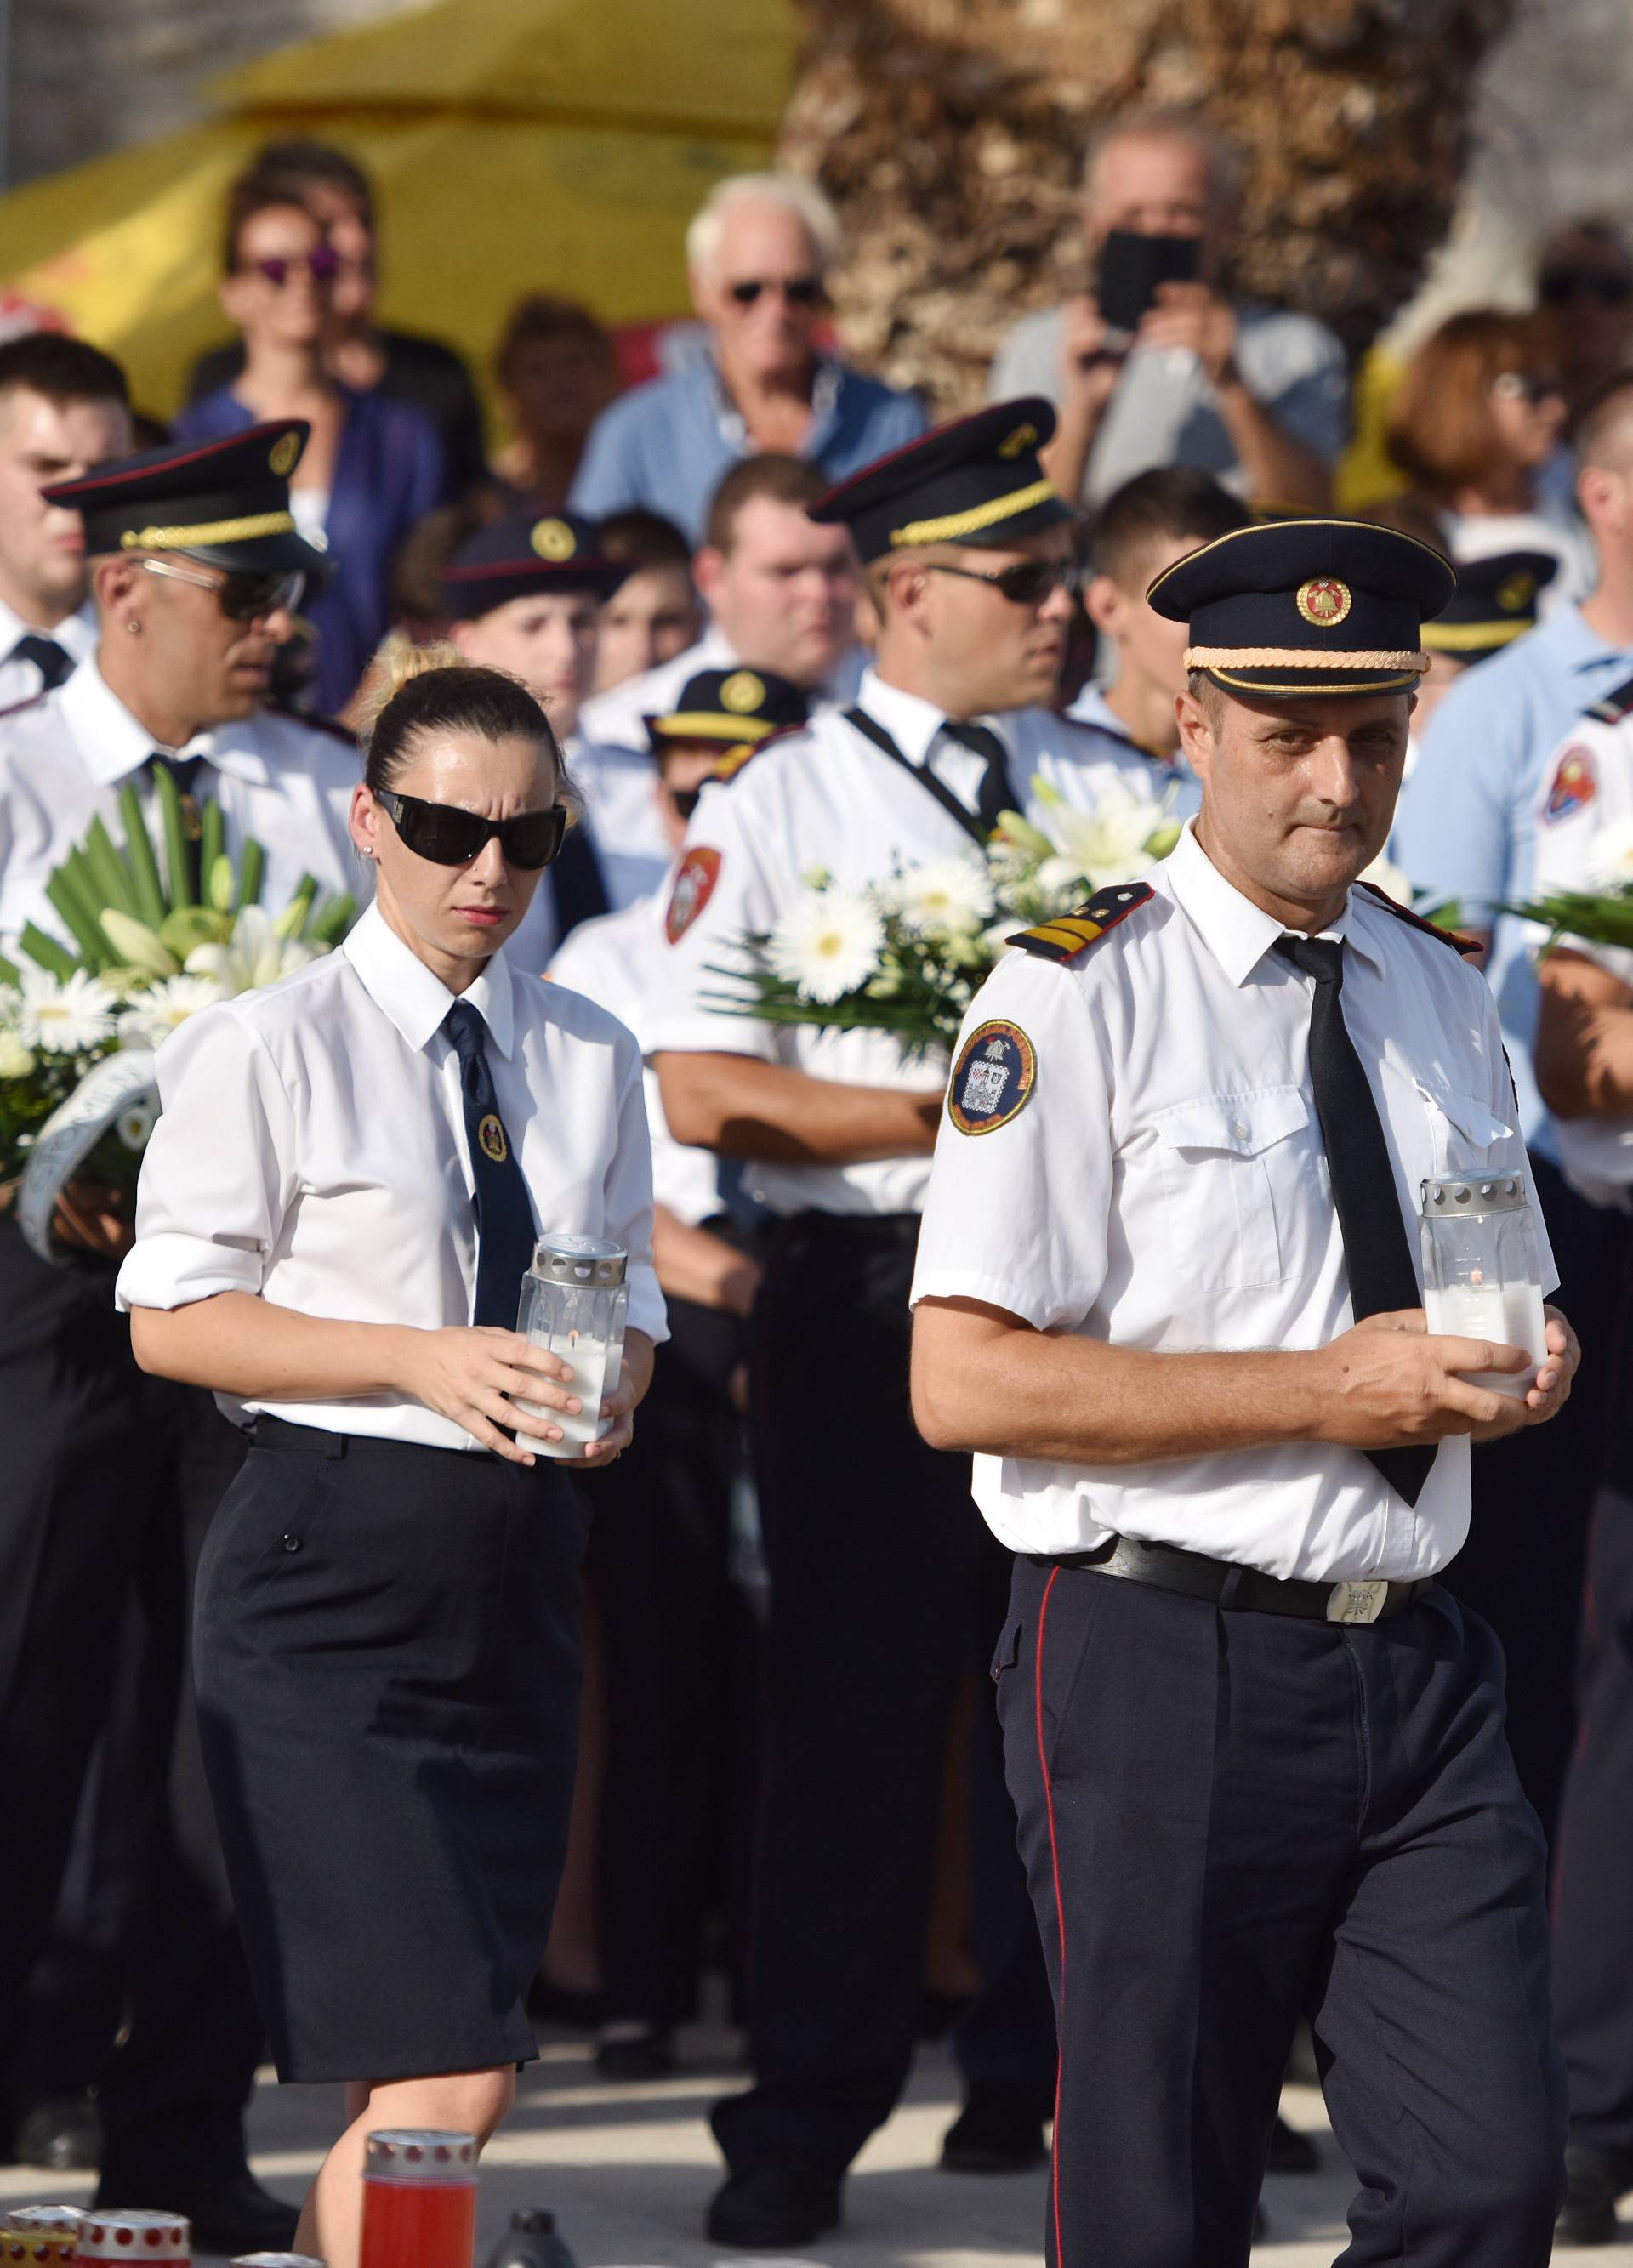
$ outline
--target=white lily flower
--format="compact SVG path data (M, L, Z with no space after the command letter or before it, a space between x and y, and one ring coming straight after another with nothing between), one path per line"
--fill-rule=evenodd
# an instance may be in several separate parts
M195 947L186 959L187 974L212 979L224 998L269 985L302 968L319 956L324 948L307 942L279 938L271 917L257 904L244 907L237 916L231 940L225 945L208 943Z
M766 946L769 961L779 976L795 984L802 998L827 1005L860 988L876 970L884 938L883 923L876 908L867 897L839 889L809 893L773 930Z
M181 964L153 928L116 908L102 908L98 919L110 946L126 965L155 977L173 976L180 972Z

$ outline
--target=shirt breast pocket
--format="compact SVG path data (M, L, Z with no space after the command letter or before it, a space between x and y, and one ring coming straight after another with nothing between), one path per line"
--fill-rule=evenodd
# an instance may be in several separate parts
M1488 1101L1460 1092L1418 1087L1430 1121L1431 1171L1435 1176L1448 1178L1496 1170L1514 1171L1520 1164L1522 1148L1514 1121L1496 1114Z
M1170 1247L1179 1278L1203 1291L1255 1289L1276 1285L1299 1271L1300 1250L1296 1225L1301 1189L1314 1171L1309 1103L1299 1089L1287 1085L1237 1095L1207 1095L1171 1107L1156 1119Z

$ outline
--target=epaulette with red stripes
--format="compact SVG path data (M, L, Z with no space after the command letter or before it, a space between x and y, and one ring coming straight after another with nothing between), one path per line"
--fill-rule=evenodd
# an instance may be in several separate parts
M1069 915L1060 917L1009 937L1007 942L1034 954L1062 964L1068 963L1153 898L1156 894L1147 883L1133 882L1103 888Z
M1399 919L1420 932L1464 955L1478 954L1482 950L1482 940L1439 926L1396 901L1378 884L1363 880L1360 885L1378 902Z
M299 710L281 703L270 702L264 704L267 713L292 723L332 736L355 750L359 745L357 734L342 721L321 713Z

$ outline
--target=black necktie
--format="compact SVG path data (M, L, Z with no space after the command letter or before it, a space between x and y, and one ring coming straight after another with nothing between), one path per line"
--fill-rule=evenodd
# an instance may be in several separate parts
M166 751L154 749L146 759L144 767L152 776L163 770L174 783L179 792L188 865L185 880L189 901L196 903L200 898L199 847L202 828L196 791L196 777L207 761L201 755L180 759ZM172 895L175 896L177 878L172 877Z
M1003 811L1014 807L1016 799L1010 786L1008 751L997 733L988 726L949 719L942 729L956 741L983 759L986 767L979 787L976 808L979 818L989 832L997 829Z
M41 672L43 691L51 691L71 673L76 665L73 658L63 645L55 639L29 631L17 640L10 659L31 661Z
M536 1233L532 1209L521 1167L501 1118L485 1051L485 1025L478 1009L463 1000L451 1007L443 1023L459 1058L468 1146L474 1182L477 1238L475 1325L516 1329L522 1279L533 1258Z
M1316 1107L1342 1238L1355 1319L1419 1307L1422 1301L1385 1138L1371 1086L1348 1032L1341 1008L1342 945L1337 940L1283 934L1275 948L1316 983L1310 1027L1309 1060ZM1415 1504L1437 1452L1429 1447L1369 1450L1366 1454L1390 1486L1410 1505Z

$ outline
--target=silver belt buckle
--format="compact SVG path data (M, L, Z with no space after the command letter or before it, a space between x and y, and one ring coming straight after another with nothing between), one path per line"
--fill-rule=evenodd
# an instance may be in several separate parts
M1343 1580L1332 1584L1326 1609L1326 1619L1332 1623L1349 1624L1371 1624L1379 1617L1387 1601L1390 1585L1386 1580Z

